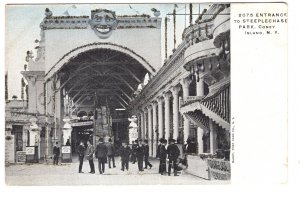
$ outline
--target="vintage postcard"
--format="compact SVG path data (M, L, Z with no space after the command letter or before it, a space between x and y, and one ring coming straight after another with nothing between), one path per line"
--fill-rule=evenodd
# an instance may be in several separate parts
M191 185L230 184L238 181L255 182L257 174L248 173L249 166L259 168L258 173L265 173L264 182L285 183L287 174L287 129L286 121L287 57L287 30L288 18L287 5L282 3L177 3L135 4L131 2L119 4L6 4L5 9L5 181L8 186L97 185ZM275 96L272 100L265 99L264 94ZM274 140L265 143L263 139Z

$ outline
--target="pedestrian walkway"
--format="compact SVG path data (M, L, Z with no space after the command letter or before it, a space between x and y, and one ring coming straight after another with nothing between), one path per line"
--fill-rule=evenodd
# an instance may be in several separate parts
M106 166L105 173L101 175L98 170L98 164L97 160L94 160L96 170L95 174L87 173L90 171L88 161L84 161L82 174L78 173L78 159L74 159L73 163L65 164L61 164L57 166L41 164L34 164L12 165L5 168L6 172L6 183L9 185L130 185L141 184L145 185L149 184L153 185L162 184L178 184L182 185L189 184L227 184L230 182L211 181L202 179L185 173L179 176L174 176L160 175L158 172L158 161L154 159L150 161L153 165L152 169L146 169L142 172L138 172L138 167L136 162L135 164L129 163L129 171L121 171L121 162L119 156L116 159L116 168L109 169L107 164Z

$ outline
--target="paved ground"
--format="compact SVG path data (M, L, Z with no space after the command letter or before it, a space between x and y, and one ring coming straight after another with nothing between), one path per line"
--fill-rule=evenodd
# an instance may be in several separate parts
M89 174L89 166L88 161L84 161L83 170L86 173L80 174L78 172L78 161L74 161L70 164L62 164L57 166L42 164L34 164L30 165L26 164L20 165L14 165L6 166L5 170L6 172L6 184L9 185L123 185L142 184L144 185L149 184L153 185L162 184L178 184L182 185L189 184L195 185L196 184L228 184L228 182L206 180L184 173L181 175L176 177L172 176L167 176L158 174L158 160L150 160L153 165L152 169L147 169L140 174L137 169L137 164L129 164L129 171L124 172L120 170L120 159L116 157L116 163L117 167L109 169L106 164L106 174L100 175L98 171L98 163L95 161L96 174Z

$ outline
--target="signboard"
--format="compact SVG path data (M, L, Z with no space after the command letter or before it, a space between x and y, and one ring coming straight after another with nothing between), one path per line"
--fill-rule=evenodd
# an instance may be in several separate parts
M26 161L26 151L17 151L16 154L16 162L19 163L25 163Z
M26 147L26 155L34 155L35 153L35 147Z
M6 135L5 138L5 162L12 163L16 162L15 161L15 140L14 135Z
M62 154L71 153L71 146L62 146Z
M72 127L85 126L93 125L93 121L88 121L84 122L80 122L72 123L71 125Z

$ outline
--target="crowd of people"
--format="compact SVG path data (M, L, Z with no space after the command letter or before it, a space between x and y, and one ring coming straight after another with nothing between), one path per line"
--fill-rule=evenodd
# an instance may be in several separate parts
M153 165L149 162L149 148L147 140L137 140L133 141L131 147L130 147L128 143L123 140L122 145L117 151L114 146L111 139L108 140L108 143L105 143L103 138L100 138L98 144L94 147L89 140L87 143L87 148L85 148L84 143L80 142L78 149L79 161L79 173L83 173L82 168L84 157L88 160L90 168L90 173L95 174L94 157L98 160L98 169L100 174L105 174L105 166L107 162L109 168L116 168L115 161L116 152L117 152L121 158L121 171L128 171L129 167L129 163L135 164L137 161L138 171L141 172L145 169L151 169ZM167 140L162 138L158 141L160 142L157 150L156 157L159 158L159 173L162 175L168 174L170 177L172 169L174 170L174 176L178 176L178 170L181 170L178 166L178 160L180 153L179 149L175 143L175 140L171 139L169 140L169 144L167 147ZM168 171L167 168L167 160L168 162Z

